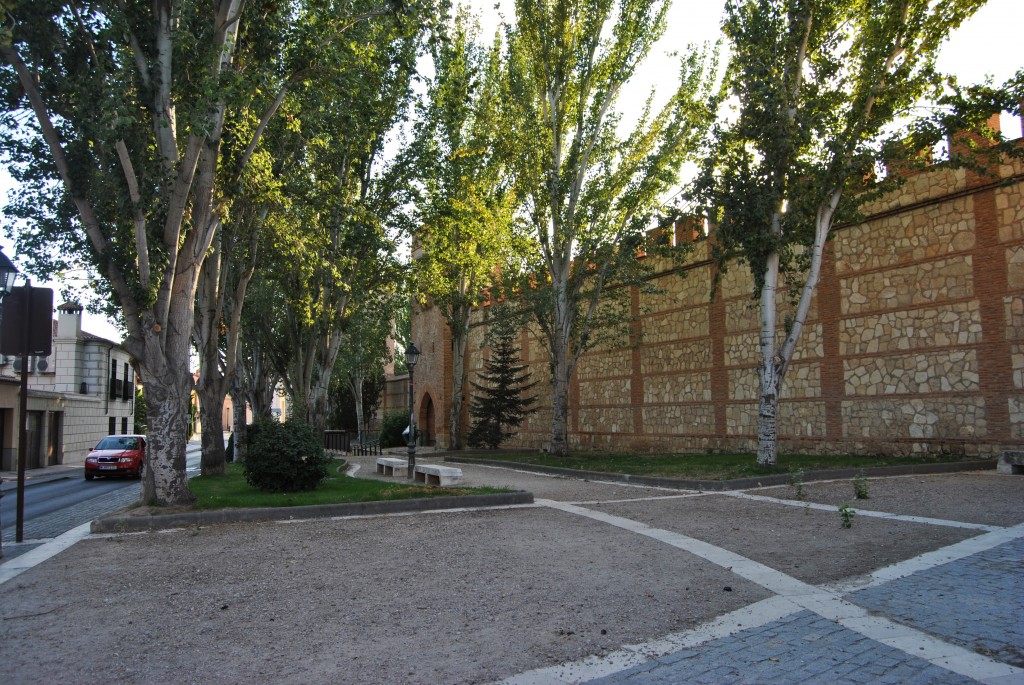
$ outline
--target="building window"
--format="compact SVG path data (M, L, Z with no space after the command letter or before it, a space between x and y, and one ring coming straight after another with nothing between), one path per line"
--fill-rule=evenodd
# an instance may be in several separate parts
M130 379L129 370L129 366L126 361L123 366L123 386L122 399L127 402L133 400L134 388L134 384Z
M128 434L128 417L122 417L121 422L121 434Z
M116 433L116 417L110 417L108 427L108 434L113 435Z
M117 366L116 362L111 362L111 370L109 394L110 399L118 399L122 390L121 384L117 377Z

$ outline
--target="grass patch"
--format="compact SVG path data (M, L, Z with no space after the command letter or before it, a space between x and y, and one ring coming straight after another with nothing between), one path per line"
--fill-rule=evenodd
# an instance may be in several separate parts
M343 461L335 461L329 467L327 479L313 491L294 493L268 493L255 489L246 482L242 464L228 464L226 476L197 476L189 481L190 488L197 498L193 509L206 510L232 508L291 507L298 506L408 499L475 494L493 494L511 491L507 489L491 488L458 488L430 487L352 478L338 472L338 467Z
M563 458L540 452L498 452L494 454L474 454L465 456L493 460L523 463L588 471L697 480L727 480L768 475L825 470L936 463L962 461L962 457L952 456L892 457L880 456L781 455L775 468L758 467L755 454L648 454L601 452L578 452Z

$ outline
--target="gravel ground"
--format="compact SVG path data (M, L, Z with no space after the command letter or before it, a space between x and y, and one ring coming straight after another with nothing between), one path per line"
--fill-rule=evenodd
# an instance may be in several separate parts
M990 471L954 474L924 475L866 479L869 499L856 500L852 480L805 483L803 487L806 501L835 505L848 503L856 509L875 510L905 515L944 519L990 525L1009 526L1024 522L1024 478L1009 476ZM781 486L748 491L755 494L788 499L796 499L796 489L792 486Z
M287 524L234 525L165 534L145 534L86 541L0 588L3 620L0 635L7 657L0 666L2 682L159 683L435 683L484 682L549 663L573 659L696 625L712 617L767 597L766 591L706 562L653 541L549 509L526 509Z
M687 628L769 596L765 590L695 556L640 535L543 506L383 517L214 526L167 532L90 538L0 586L0 683L359 683L364 684L485 683L529 669L604 652ZM570 501L712 542L816 584L852 577L971 536L980 531L857 517L851 529L841 529L837 514L713 494L683 493L549 477L474 466L463 467L467 483L526 488L542 498ZM1022 478L971 475L871 480L871 508L953 519L997 518L1006 526L1021 520ZM852 500L850 484L806 485L812 501ZM792 496L782 488L757 490L757 494ZM358 475L373 477L370 459Z

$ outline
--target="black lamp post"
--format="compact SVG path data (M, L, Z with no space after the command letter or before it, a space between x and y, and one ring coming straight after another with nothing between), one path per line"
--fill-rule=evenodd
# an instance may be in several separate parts
M0 304L12 290L18 270L7 256L0 250ZM0 543L0 558L3 558L2 547L2 543ZM2 307L0 307L0 321L2 321ZM2 498L2 492L0 492L0 498ZM23 359L23 368L25 363ZM0 479L1 484L3 479Z
M411 343L405 352L406 362L409 372L409 434L407 446L408 447L407 478L412 479L414 476L416 444L416 434L414 416L414 368L418 361L421 352Z
M17 269L7 256L0 250L0 302L13 288L15 279L18 273Z

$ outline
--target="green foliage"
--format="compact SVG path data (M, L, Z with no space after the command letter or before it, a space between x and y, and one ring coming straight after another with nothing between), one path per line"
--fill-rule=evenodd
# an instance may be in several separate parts
M856 512L849 504L845 503L838 507L838 513L840 514L841 524L842 527L847 529L852 528L854 515L855 516Z
M380 429L379 440L381 447L396 447L405 446L407 442L402 433L409 427L409 415L406 411L397 410L386 413L382 420Z
M242 465L228 465L225 476L198 476L191 481L197 498L194 508L202 510L214 510L227 508L286 507L376 501L403 500L408 499L502 493L510 490L497 488L466 488L426 487L398 482L352 478L338 471L344 462L338 460L329 464L327 478L316 490L294 493L270 493L253 489L245 480Z
M297 492L315 489L325 477L330 459L325 454L320 441L312 427L302 420L293 418L282 424L275 421L258 422L249 427L247 448L244 470L246 480L251 486L267 492Z
M867 478L865 476L862 472L853 479L853 486L856 499L869 499L870 497Z
M527 366L522 363L516 340L519 334L519 322L517 318L509 316L504 307L498 304L491 311L491 328L488 333L492 353L485 363L484 371L478 375L481 382L472 382L475 392L471 401L470 414L475 420L468 438L469 445L475 447L485 446L495 450L505 440L513 436L525 417L534 411L529 408L536 400L536 396L523 397L523 393L535 386L535 382L529 382L530 373Z
M760 302L759 366L760 396L758 462L771 465L777 458L777 408L783 381L809 312L826 245L834 223L856 220L861 205L898 184L899 174L883 176L877 172L884 162L924 163L919 153L947 133L941 125L919 126L923 113L942 110L922 107L922 103L951 102L946 92L959 92L955 84L934 69L938 48L949 33L984 4L984 0L907 1L865 0L860 2L788 0L727 0L723 27L732 55L726 83L732 110L715 129L715 139L692 192L715 227L712 253L720 274L740 263L749 266ZM779 327L777 291L788 285L794 311ZM968 117L980 122L991 113L975 106ZM901 140L908 129L917 133L912 142Z
M803 500L806 496L804 485L804 481L806 474L803 469L799 469L791 473L791 482L795 489L795 495L798 500Z
M287 203L273 208L275 220L283 230L274 236L260 282L253 285L265 307L246 333L254 337L283 383L297 413L321 428L329 415L328 393L340 353L356 341L353 319L404 292L406 271L398 256L400 233L409 230L405 213L411 167L384 160L384 144L409 113L412 96L411 82L420 50L424 22L379 20L346 25L344 39L323 44L311 41L304 46L316 67L317 81L302 80L291 101L290 120L275 135L281 162L276 169ZM307 6L310 25L338 25L336 6ZM357 7L370 9L369 0L356 3Z
M340 379L332 383L331 402L332 411L328 424L330 430L359 430L356 408L356 401L346 381ZM364 379L362 385L363 412L365 416L373 416L383 396L386 380L383 373L377 373Z
M666 191L676 182L679 166L696 151L715 111L713 60L694 50L681 62L679 82L664 108L653 114L649 103L632 132L621 138L615 105L618 95L662 33L667 2L655 0L518 0L516 27L509 29L503 143L511 147L512 172L525 226L530 230L533 248L525 270L528 275L518 288L529 300L552 362L554 428L551 451L567 454L568 382L579 356L611 333L625 333L629 315L628 301L606 302L612 284L639 284L650 267L636 256Z
M134 411L134 433L143 435L146 434L148 421L146 401L142 389L137 387L135 390Z

